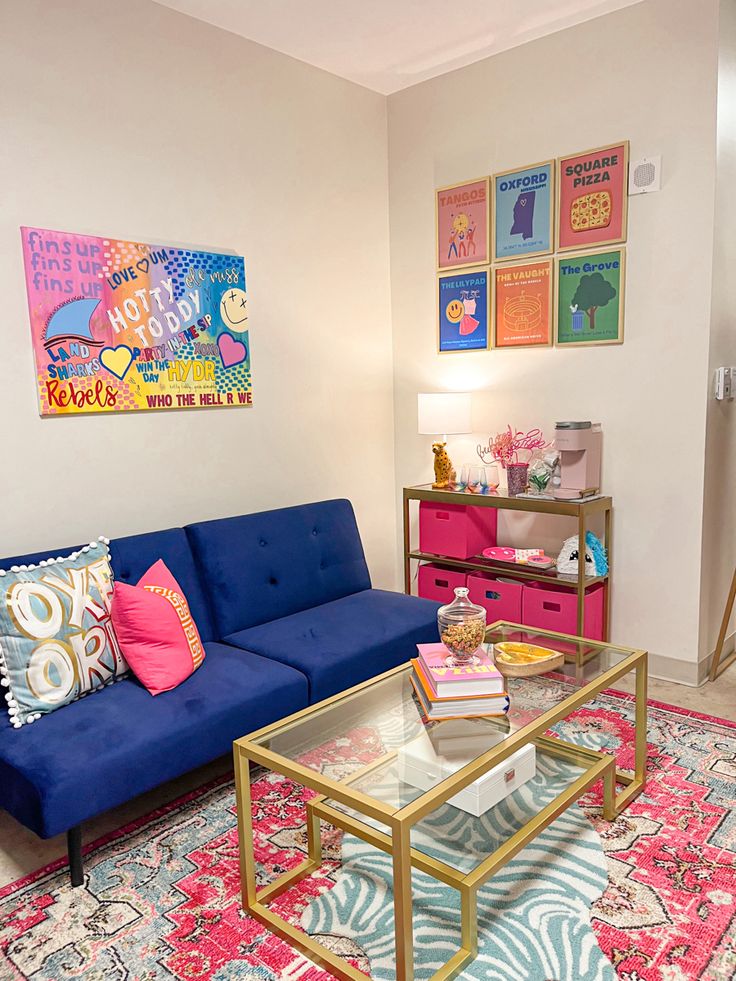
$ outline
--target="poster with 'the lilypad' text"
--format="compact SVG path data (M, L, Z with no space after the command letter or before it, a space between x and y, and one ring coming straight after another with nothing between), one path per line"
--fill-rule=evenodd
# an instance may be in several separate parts
M252 405L251 357L244 258L235 255L25 227L21 231L38 396L41 415L240 406Z

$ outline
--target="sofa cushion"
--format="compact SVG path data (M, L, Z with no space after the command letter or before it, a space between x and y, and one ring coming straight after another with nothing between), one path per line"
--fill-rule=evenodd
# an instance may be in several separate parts
M368 589L299 613L228 635L227 642L295 667L309 678L311 703L316 702L409 660L416 653L415 644L438 642L437 613L439 603L398 593Z
M175 689L152 698L136 679L126 678L89 698L81 699L31 725L14 730L6 719L0 722L0 806L42 837L51 837L103 811L232 750L232 740L307 706L307 679L298 671L248 652L219 643L205 644L206 658L199 670Z
M348 500L333 500L194 524L185 528L209 595L219 637L296 613L369 588L370 580L352 506Z
M180 586L185 596L202 641L216 640L208 602L184 528L173 528L167 530L151 532L116 539L110 542L113 571L116 579L131 584L136 584L143 575L158 559L162 559Z
M128 667L121 655L110 618L110 606L113 588L108 547L101 542L94 542L79 551L33 565L0 570L0 671L12 724L16 727L33 722L85 695L101 688L127 672Z
M205 657L205 652L182 589L160 558L144 575L135 586L119 581L115 583L111 607L112 622L119 646L130 669L152 696L174 688L193 673L201 664Z

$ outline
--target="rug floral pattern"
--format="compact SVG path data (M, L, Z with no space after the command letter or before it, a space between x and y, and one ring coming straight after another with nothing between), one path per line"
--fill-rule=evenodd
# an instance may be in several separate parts
M231 780L213 783L93 845L86 857L85 887L70 889L67 868L59 863L0 890L0 978L9 981L157 981L161 979L216 981L327 981L332 978L244 914L240 906L235 803ZM736 972L736 724L650 702L649 725L649 781L647 789L613 825L601 820L598 788L581 801L584 814L601 837L609 883L590 911L590 921L599 945L620 981L729 981ZM296 863L305 849L304 802L309 792L274 774L257 776L252 789L261 881ZM630 698L607 694L556 728L560 735L592 745L616 748L620 766L631 766L632 706ZM272 906L295 924L339 880L342 834L324 829L325 863L318 873L277 899ZM328 764L334 771L354 759L371 759L376 753L375 734L364 732L331 746ZM370 966L365 952L352 938L333 933L329 945L365 972ZM524 695L533 706L534 686L527 684ZM576 972L555 981L578 981Z

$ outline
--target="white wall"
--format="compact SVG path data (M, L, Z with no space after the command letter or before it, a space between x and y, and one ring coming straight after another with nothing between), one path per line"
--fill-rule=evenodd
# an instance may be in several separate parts
M709 365L711 379L717 367L736 365L735 323L736 311L736 240L733 232L736 227L736 75L736 7L732 0L721 0L719 39L717 137L717 169L711 325ZM703 522L703 558L702 562L700 656L704 675L708 657L714 649L736 559L736 402L708 399L705 465L705 492ZM729 634L726 652L733 649L733 636Z
M0 555L86 540L101 533L112 537L206 518L337 496L353 499L375 582L394 582L395 538L387 193L386 105L384 97L145 0L111 4L82 0L5 0L3 7L0 162L4 217L0 226L0 294L3 298L0 373L3 413ZM162 243L186 243L238 251L246 256L254 369L254 408L48 418L38 417L19 232L21 224Z
M693 681L698 644L705 421L707 386L715 163L717 0L651 0L531 43L389 97L390 227L395 374L397 484L413 484L431 476L429 438L416 435L416 393L435 390L475 390L476 430L484 436L512 424L524 429L539 424L551 437L555 419L592 418L604 428L604 488L614 499L613 640L654 652L654 672ZM663 192L630 200L624 345L570 350L515 350L439 356L436 352L433 188L615 141L630 138L632 155L663 154ZM473 459L476 439L454 442L456 463ZM535 537L538 529L525 527L519 535Z
M342 494L354 501L374 579L380 585L398 584L396 488L431 476L429 439L416 435L416 392L474 389L477 435L454 443L456 462L473 461L475 442L509 423L551 429L557 417L595 417L604 425L604 482L615 501L614 639L650 648L661 673L691 681L712 645L734 552L722 547L723 528L733 541L736 515L720 472L735 473L732 410L708 403L709 368L730 362L731 270L727 187L736 166L725 97L721 99L719 211L713 269L718 0L649 0L398 93L387 101L379 95L145 0L106 6L86 0L6 0L0 78L0 175L4 194L0 249L4 324L0 376L4 429L0 555L70 543L103 533L111 536ZM251 311L255 406L251 408L45 419L38 416L18 228L21 224L234 250L246 255ZM436 355L433 191L436 186L629 137L633 154L663 153L664 189L630 201L625 343L622 347ZM526 521L503 534L551 546L572 530ZM734 83L733 63L721 48L721 92Z

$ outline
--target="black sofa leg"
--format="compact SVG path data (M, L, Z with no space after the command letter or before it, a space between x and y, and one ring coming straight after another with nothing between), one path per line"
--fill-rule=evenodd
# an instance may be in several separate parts
M67 845L71 883L73 887L81 886L83 882L82 835L81 824L72 828L67 831Z

